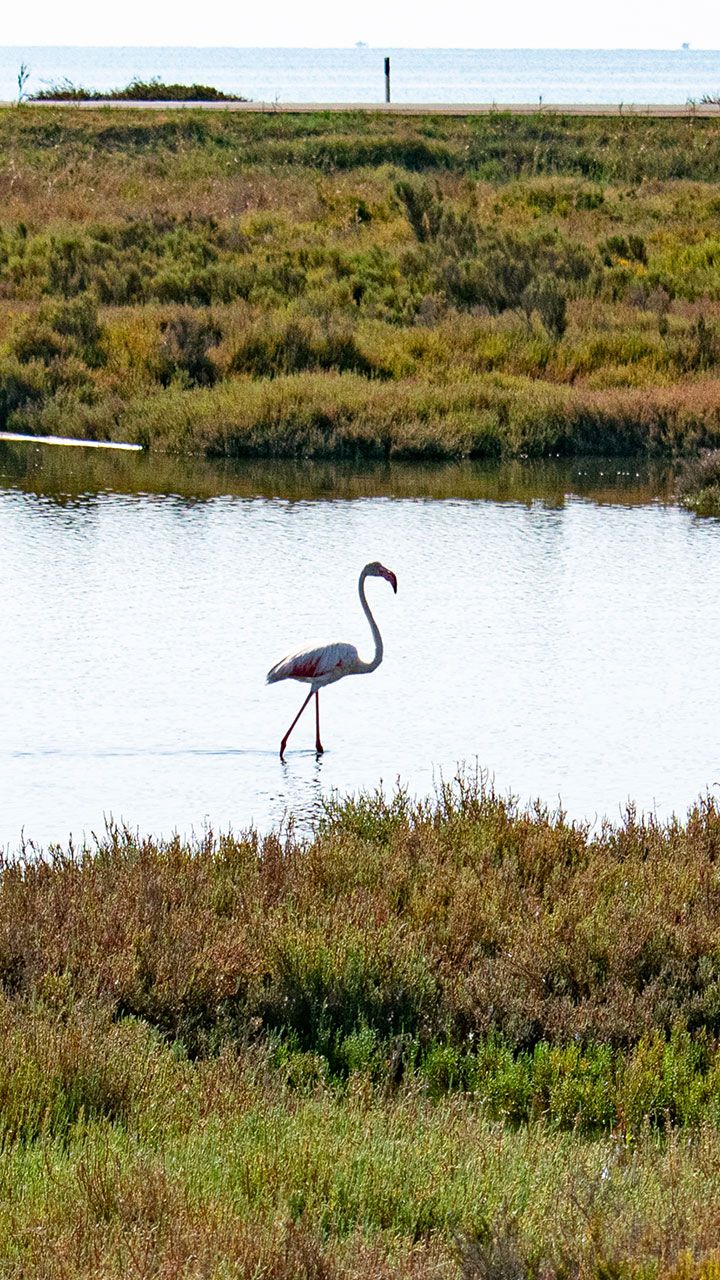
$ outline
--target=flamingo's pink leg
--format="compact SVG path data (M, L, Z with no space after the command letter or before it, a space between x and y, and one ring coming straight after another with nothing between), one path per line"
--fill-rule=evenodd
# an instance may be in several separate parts
M280 756L281 760L284 759L284 754L288 739L291 733L309 702L313 695L312 688L299 711L282 740L280 748Z
M315 695L316 703L316 752L321 755L324 751L320 737L319 701L319 691L316 691Z

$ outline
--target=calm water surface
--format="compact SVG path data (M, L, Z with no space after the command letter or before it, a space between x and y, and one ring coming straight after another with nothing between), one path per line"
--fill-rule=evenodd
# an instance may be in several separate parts
M383 468L360 473L336 468L224 468L20 446L0 448L0 847L16 850L22 834L43 844L100 831L109 815L156 834L271 825L292 811L306 828L329 794L401 781L423 795L464 761L487 770L499 789L565 806L574 817L617 817L629 799L665 818L720 781L720 731L717 647L720 630L720 522L701 521L663 501L668 478L627 464L578 463L539 467ZM385 640L385 663L371 676L350 678L321 695L326 756L315 759L311 715L299 724L284 766L277 757L278 742L305 694L294 682L265 687L265 670L284 653L309 640L347 639L369 655L372 645L355 590L359 569L379 557L399 575L397 598L382 581L370 581L368 593Z
M266 102L381 102L384 96L383 56L392 55L392 99L399 103L535 103L542 96L544 103L680 103L719 91L720 71L717 52L706 50L407 49L373 48L308 49L178 48L8 47L0 48L0 99L16 97L18 68L23 61L32 69L28 89L32 93L65 77L78 84L100 89L120 87L136 76L146 80L157 75L166 82L203 83Z

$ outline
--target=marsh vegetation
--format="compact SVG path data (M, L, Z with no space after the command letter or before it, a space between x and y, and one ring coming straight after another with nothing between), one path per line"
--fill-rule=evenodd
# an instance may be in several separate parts
M0 1115L9 1191L0 1210L10 1275L22 1275L41 1261L50 1276L141 1274L139 1259L157 1274L216 1275L225 1264L272 1276L715 1276L720 1104L716 860L720 847L720 814L710 798L664 827L628 812L623 825L593 834L541 809L526 811L463 779L425 805L377 794L331 805L312 840L300 844L290 832L159 843L112 826L92 851L56 850L4 868L0 888L3 999L0 1008Z
M165 450L225 456L479 457L581 452L690 452L720 443L718 238L720 145L712 120L515 118L505 114L461 119L318 115L157 114L56 111L46 106L5 112L0 119L4 213L0 237L0 424L13 429L135 440Z
M0 1270L8 1277L261 1276L278 1280L551 1278L717 1280L720 1185L720 810L708 795L681 821L627 816L594 830L537 806L528 810L463 776L427 802L377 792L327 804L311 838L282 829L159 841L113 824L88 848L32 848L0 867ZM0 241L0 422L17 430L136 439L159 451L216 455L452 458L641 450L663 455L719 445L718 131L706 120L432 119L76 113L36 107L0 114L2 217ZM23 454L15 484L71 505L88 478L68 479L53 459L40 484ZM717 491L717 453L709 452L686 477L687 493ZM185 493L181 463L167 458L163 492ZM361 481L329 469L327 482L352 495ZM502 498L510 481L498 471L481 491ZM452 484L477 497L477 480L459 468ZM428 479L419 469L404 480L413 492ZM252 472L232 484L257 495ZM304 488L293 472L281 482L293 494Z

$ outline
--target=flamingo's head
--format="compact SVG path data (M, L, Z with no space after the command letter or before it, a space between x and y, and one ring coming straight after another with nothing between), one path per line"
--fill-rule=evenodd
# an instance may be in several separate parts
M395 573L387 568L381 563L376 561L366 565L362 576L375 576L382 577L390 583L395 593L397 593L397 579Z

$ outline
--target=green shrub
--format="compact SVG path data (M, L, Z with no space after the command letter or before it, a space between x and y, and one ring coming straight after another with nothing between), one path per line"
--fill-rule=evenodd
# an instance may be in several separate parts
M259 377L273 377L310 370L332 370L357 373L367 377L383 373L382 366L374 365L359 349L354 335L348 327L325 327L306 319L296 318L283 323L267 324L249 330L235 346L230 362L232 371Z
M146 81L134 77L124 88L105 91L92 90L75 84L66 77L32 94L29 101L90 101L94 100L137 101L247 101L242 96L223 93L213 87L199 84L186 85L180 84L166 84L156 77Z
M48 367L60 359L74 357L90 368L97 368L104 363L105 357L102 343L103 331L99 321L97 305L91 294L85 295L63 304L43 304L35 315L31 315L17 327L12 337L11 346L13 353L23 365L37 360Z
M16 356L10 356L0 361L0 421L6 430L15 411L26 406L42 402L47 395L53 393L44 362L37 360L21 362Z

